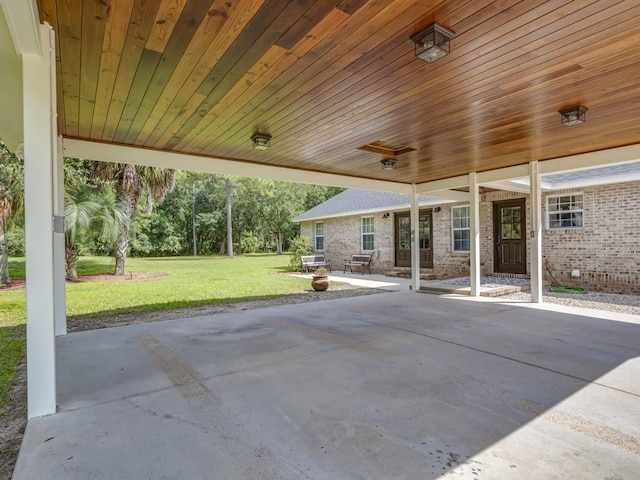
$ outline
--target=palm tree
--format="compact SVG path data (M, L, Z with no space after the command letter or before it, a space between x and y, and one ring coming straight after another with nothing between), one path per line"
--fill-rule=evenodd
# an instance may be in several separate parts
M115 275L124 275L127 252L129 245L129 234L130 222L136 214L138 202L144 193L149 193L157 202L161 202L168 193L175 187L176 171L169 169L157 167L148 167L116 163L94 162L91 174L100 184L113 184L115 189L117 206L126 216L129 220L126 225L121 225L115 247L115 257L116 261L115 270ZM147 206L149 211L151 204L150 200Z
M77 262L81 247L78 238L86 235L90 230L95 229L99 231L98 236L101 240L109 242L114 241L118 236L120 230L123 226L128 225L129 221L125 214L116 207L111 197L94 189L87 187L82 187L78 190L65 192L65 261L66 279L71 280L77 279Z
M24 195L23 164L17 157L9 152L0 140L0 283L9 285L10 281L8 270L7 224L12 215L19 215L22 211Z

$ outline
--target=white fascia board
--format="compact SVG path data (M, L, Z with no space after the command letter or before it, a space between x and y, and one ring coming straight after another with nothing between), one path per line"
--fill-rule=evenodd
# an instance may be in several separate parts
M526 184L513 180L504 180L502 181L489 182L485 182L481 185L484 187L494 188L500 190L529 194L530 190L528 184L529 186L529 181L527 180Z
M293 222L298 223L310 221L318 221L332 218L336 218L354 216L364 216L378 213L389 212L394 212L410 210L411 205L408 202L407 204L393 205L368 209L357 210L324 215L317 216L301 219L292 219ZM431 198L428 200L419 201L419 207L427 207L452 203L454 203L458 200L452 200L437 198ZM468 199L468 194L464 194L467 201Z
M463 201L468 201L469 195L467 192L451 190L438 190L440 191L430 192L429 195L431 195L441 203L447 203Z
M581 170L591 169L619 164L630 163L636 162L640 160L640 144L626 146L587 153L558 158L539 162L540 173L542 176Z
M511 180L520 177L524 177L529 175L529 165L526 164L487 171L476 173L478 185L485 185L492 182L498 182Z
M79 158L108 162L123 163L217 174L267 179L300 183L322 185L406 194L410 191L410 185L401 183L296 169L211 157L178 153L112 144L65 138L63 139L64 155L68 157Z
M465 188L469 186L469 179L468 175L462 175L460 176L454 177L422 183L416 185L416 193L421 194L434 194L439 191L446 190L451 190L459 188Z
M40 25L36 0L0 0L0 7L3 11L13 42L17 55L26 54L40 55L47 52L42 52L39 35L40 35L39 25Z

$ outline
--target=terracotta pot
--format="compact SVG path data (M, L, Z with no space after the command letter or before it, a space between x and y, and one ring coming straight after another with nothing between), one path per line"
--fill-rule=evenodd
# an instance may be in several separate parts
M314 290L317 291L325 291L329 288L330 282L327 276L313 276L311 284Z

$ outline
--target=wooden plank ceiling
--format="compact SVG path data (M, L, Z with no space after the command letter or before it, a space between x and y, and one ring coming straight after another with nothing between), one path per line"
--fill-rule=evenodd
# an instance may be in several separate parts
M418 183L464 174L640 142L640 0L569 1L565 0L421 0L38 0L40 18L55 27L57 42L59 130L66 137L91 140L399 182ZM455 32L450 55L430 65L415 58L411 36L435 21ZM399 155L395 171L381 171L382 154L358 148L376 142L416 149ZM587 123L571 127L561 125L558 109L578 104L588 106ZM271 149L254 151L250 138L256 131L272 135Z

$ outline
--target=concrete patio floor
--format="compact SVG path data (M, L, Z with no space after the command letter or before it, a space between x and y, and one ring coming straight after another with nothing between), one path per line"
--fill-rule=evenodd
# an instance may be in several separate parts
M640 317L504 303L494 299L412 294L404 291L76 333L57 339L59 414L30 420L14 475L14 480L55 479L409 479L461 478L470 479L633 479L640 473Z

